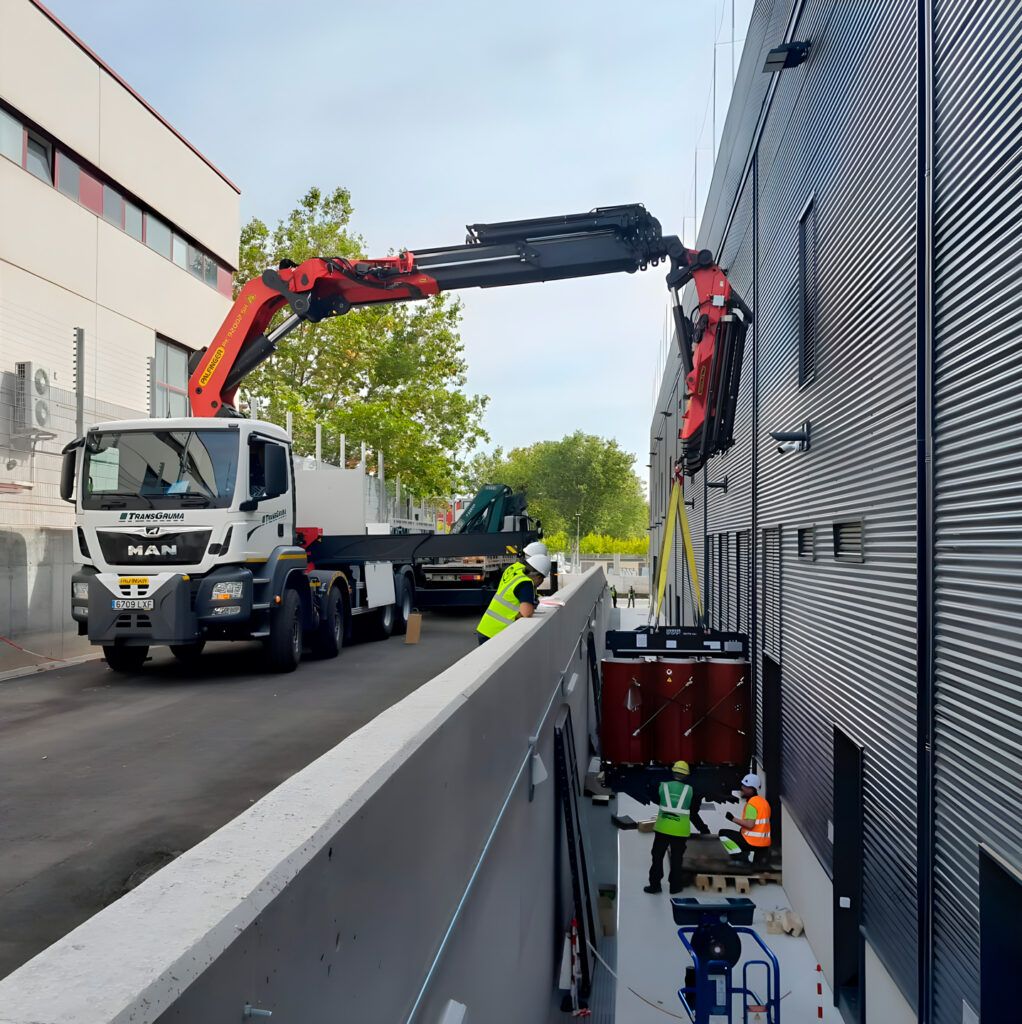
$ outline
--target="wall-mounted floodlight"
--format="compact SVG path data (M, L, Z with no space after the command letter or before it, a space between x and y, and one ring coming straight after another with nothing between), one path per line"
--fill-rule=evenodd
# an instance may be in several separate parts
M783 455L797 452L804 452L810 450L811 425L809 421L805 421L799 431L770 431L770 437L779 442L776 450Z
M811 45L807 42L789 42L773 48L769 51L762 70L766 73L776 73L802 64L808 57Z

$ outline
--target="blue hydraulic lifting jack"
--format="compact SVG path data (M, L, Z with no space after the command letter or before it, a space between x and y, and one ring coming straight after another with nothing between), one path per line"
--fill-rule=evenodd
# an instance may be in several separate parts
M713 902L701 902L692 898L676 898L671 901L674 920L679 927L679 938L692 959L692 966L686 970L685 984L678 991L679 999L693 1024L751 1024L755 1020L767 1024L780 1024L779 964L774 954L751 927L755 904L747 898L729 898ZM742 958L742 934L751 936L766 958L754 957L743 962L738 986L735 970ZM733 1015L735 997L741 996L741 1018Z

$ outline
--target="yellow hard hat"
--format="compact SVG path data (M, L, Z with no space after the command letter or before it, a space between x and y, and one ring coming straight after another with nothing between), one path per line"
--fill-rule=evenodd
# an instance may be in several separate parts
M672 766L672 772L676 774L689 775L690 773L690 768L686 760L678 760Z

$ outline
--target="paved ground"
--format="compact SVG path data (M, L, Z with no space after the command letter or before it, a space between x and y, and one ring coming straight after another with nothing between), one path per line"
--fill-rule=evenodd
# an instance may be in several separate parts
M98 661L0 683L0 978L126 891L133 884L240 813L271 789L473 648L474 619L427 615L419 645L406 647L401 640L355 644L333 661L304 663L291 676L266 675L259 645L210 645L197 670L186 670L160 650L137 676L116 676Z

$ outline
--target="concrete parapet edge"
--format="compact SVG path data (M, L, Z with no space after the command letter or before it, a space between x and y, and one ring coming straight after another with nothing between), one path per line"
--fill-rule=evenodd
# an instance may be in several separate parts
M316 856L338 841L341 830L361 814L385 785L476 695L515 660L541 648L555 661L571 654L566 641L584 625L605 584L602 571L594 570L560 595L567 606L522 622L478 649L371 721L139 887L86 922L0 982L0 1024L144 1024L157 1020L259 917ZM528 750L525 736L513 740L522 747L516 758ZM585 723L575 728L585 736ZM343 655L337 670L343 674Z

